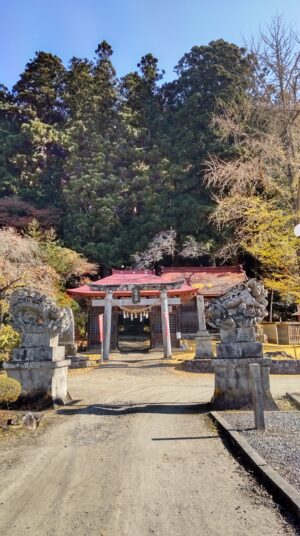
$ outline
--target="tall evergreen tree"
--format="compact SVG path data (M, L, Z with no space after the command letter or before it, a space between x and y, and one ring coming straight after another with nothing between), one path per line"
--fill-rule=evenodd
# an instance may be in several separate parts
M68 123L67 132L71 150L65 166L66 180L63 190L65 200L68 206L68 212L66 216L64 236L66 241L96 260L103 260L112 261L117 254L114 250L110 241L118 226L117 206L119 197L118 184L118 179L115 173L115 147L118 129L117 98L117 86L116 75L111 60L112 50L109 44L104 41L97 47L95 63L72 61L69 75L67 79L67 91L72 97L70 104L71 117ZM73 87L81 87L76 99ZM84 103L82 103L82 91L84 91Z
M34 111L38 119L47 124L55 124L63 121L65 115L63 97L62 99L64 89L65 69L59 57L52 54L43 52L37 52L34 59L29 62L17 83L13 86L13 92L18 103L29 108Z
M21 122L19 110L11 94L5 86L0 85L0 196L9 196L18 193L19 188L18 179L18 173L17 156L23 141L21 131Z
M228 145L220 142L220 138L211 123L213 115L217 113L222 113L223 106L227 103L239 102L244 98L251 85L253 65L252 58L245 50L227 42L221 40L212 42L205 46L196 46L179 61L175 69L178 77L174 82L165 85L162 89L165 101L165 115L164 120L165 134L162 138L165 143L166 150L171 163L169 170L169 178L173 187L172 209L174 214L175 226L179 234L193 234L199 239L211 238L211 231L207 223L208 215L211 209L211 202L210 195L203 185L203 162L209 153L213 152L225 156L228 151Z
M161 86L163 74L158 67L158 60L150 53L142 57L135 71L126 75L119 83L111 59L113 50L105 40L97 47L95 61L73 57L67 70L60 59L52 54L40 52L26 66L11 94L3 89L0 93L0 136L2 143L0 158L0 186L2 195L18 194L20 200L32 203L41 210L50 206L59 207L64 215L62 228L57 228L67 244L95 260L116 265L128 262L135 251L144 249L150 240L162 230L176 229L180 248L188 235L202 243L213 238L218 240L218 235L207 222L211 207L210 193L202 184L202 164L210 151L229 158L234 144L224 143L212 125L213 114L222 113L224 104L241 102L248 90L251 78L252 60L245 50L221 40L205 46L195 47L180 60L176 68L177 78L174 82Z
M121 212L121 219L122 223L120 244L122 248L123 262L129 262L131 254L135 252L137 247L144 248L149 240L164 226L171 226L170 222L166 223L166 209L168 201L168 187L166 171L168 163L161 149L160 138L160 128L163 112L163 102L159 87L159 83L163 76L158 67L158 60L151 54L144 55L138 64L138 71L130 73L122 79L120 85L121 97L120 114L122 121L124 136L124 141L122 159L124 164L123 189Z
M66 71L60 59L56 56L43 52L38 52L33 59L26 66L18 81L13 88L13 95L14 101L17 105L20 118L20 131L22 138L22 143L15 155L14 161L18 171L18 184L17 193L25 200L33 202L42 207L49 205L62 206L61 189L63 178L63 170L62 165L66 155L67 145L63 130L64 123L66 118L66 110L63 97Z

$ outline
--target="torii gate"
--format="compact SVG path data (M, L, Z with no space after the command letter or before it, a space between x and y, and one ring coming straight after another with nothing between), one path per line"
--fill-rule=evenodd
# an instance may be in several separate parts
M104 299L96 299L92 300L92 306L104 306L104 340L102 341L101 360L108 361L109 359L111 336L112 310L113 306L120 306L118 307L130 306L138 304L140 306L161 306L162 334L163 342L164 358L168 359L172 358L171 337L169 319L169 305L179 305L181 302L180 298L169 298L167 294L167 287L174 288L174 285L170 284L165 284L160 292L159 298L139 298L138 301L134 298L134 291L132 298L113 298L113 290L109 290L107 291ZM140 287L135 285L131 290L133 290Z

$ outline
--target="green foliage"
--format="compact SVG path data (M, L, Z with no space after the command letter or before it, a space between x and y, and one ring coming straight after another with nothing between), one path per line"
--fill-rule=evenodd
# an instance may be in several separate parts
M157 59L150 53L143 56L137 65L137 70L118 80L112 61L113 52L110 45L104 41L98 45L94 61L73 57L67 70L58 57L41 51L28 63L11 93L3 89L0 100L5 111L3 115L3 154L0 158L0 192L6 195L18 195L21 201L31 201L39 211L49 207L59 209L62 216L56 227L57 233L69 250L56 242L43 242L44 252L48 263L68 281L69 265L75 265L70 249L83 254L92 260L112 266L129 263L132 254L145 248L158 232L172 228L176 230L180 241L187 235L192 235L199 242L219 239L219 234L207 223L213 204L209 194L203 185L203 161L211 151L228 155L228 145L221 141L211 123L212 114L221 110L225 103L242 102L249 87L252 67L252 60L245 50L220 39L205 46L193 47L179 62L176 68L177 77L174 82L161 85L164 73L159 68Z
M18 333L9 325L2 325L0 328L0 362L8 360L10 356L12 350L17 347L20 341L20 337Z
M63 247L57 237L56 233L53 228L45 231L42 230L37 220L33 219L27 227L27 235L33 239L39 246L43 258L46 264L50 267L59 275L60 281L60 285L63 289L72 277L79 277L85 274L92 274L96 272L96 266L93 264L88 262L83 256L68 248Z
M41 52L37 52L34 59L29 62L13 89L17 102L21 105L30 108L42 122L49 124L54 124L62 121L64 113L62 97L64 80L65 70L61 61L58 57L49 53Z
M118 81L113 64L113 50L106 40L99 44L93 61L74 57L66 69L58 56L39 51L29 62L11 92L0 84L0 192L1 226L14 219L18 228L26 226L30 215L42 223L43 229L34 220L27 232L38 246L40 284L47 274L50 281L56 275L55 291L61 304L66 303L62 287L75 283L78 277L96 270L80 254L94 261L111 266L130 264L133 253L149 251L147 246L169 229L176 233L177 243L174 253L163 258L178 262L204 262L208 260L236 261L241 253L251 260L251 268L262 277L269 288L278 292L287 300L300 299L300 248L292 233L293 224L300 222L300 170L299 71L300 66L299 37L278 18L274 19L255 51L250 51L220 39L207 45L195 46L178 61L175 81L164 83L158 60L150 53L143 56L135 69ZM24 270L10 278L15 259L7 269L7 261L3 256L0 278L4 289L24 278ZM50 229L50 212L57 215L56 233ZM5 255L11 256L9 243ZM25 276L31 281L31 272Z
M3 374L0 374L0 404L4 404L8 406L11 403L15 402L18 398L21 392L21 385L17 380L10 378Z
M16 161L16 157L22 149L24 140L21 130L22 122L20 111L8 89L1 85L0 86L0 196L13 195L19 191L19 169Z

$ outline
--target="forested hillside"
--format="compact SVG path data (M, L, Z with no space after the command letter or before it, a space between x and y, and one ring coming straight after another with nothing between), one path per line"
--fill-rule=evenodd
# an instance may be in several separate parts
M114 68L112 47L104 41L99 44L93 60L73 57L66 68L58 56L40 51L28 63L11 91L0 86L0 225L23 229L35 217L44 229L54 226L65 246L85 255L89 260L109 266L129 265L134 253L143 251L158 233L172 229L177 233L174 263L178 252L185 248L191 262L236 261L241 252L246 252L269 283L274 277L278 283L274 288L284 293L293 279L294 291L298 293L298 246L292 236L293 225L298 222L299 198L299 51L297 36L277 17L255 47L242 48L221 39L205 45L195 46L178 61L172 82L166 83L158 60L149 53L142 57L134 71L119 79ZM283 265L286 278L283 290L278 282L282 277ZM278 254L278 237L283 235L285 239Z
M215 235L207 220L211 205L210 195L203 183L203 163L209 152L227 153L226 144L222 144L211 126L212 114L222 110L222 105L242 101L249 87L251 71L251 59L245 50L221 40L206 46L195 47L178 62L175 82L163 84L163 72L159 69L157 60L150 53L141 59L136 70L119 80L113 66L113 53L108 43L103 42L98 46L94 61L73 57L67 69L59 58L41 51L28 64L11 92L1 87L1 155L0 174L2 198L14 196L24 203L9 204L10 224L27 213L30 218L34 206L39 211L43 208L48 213L37 212L37 219L42 215L45 224L55 222L57 230L67 245L83 253L93 260L116 265L128 262L132 253L145 247L154 235L164 229L175 228L180 236L191 234L202 240ZM7 198L3 203L7 214ZM53 219L54 210L59 211Z

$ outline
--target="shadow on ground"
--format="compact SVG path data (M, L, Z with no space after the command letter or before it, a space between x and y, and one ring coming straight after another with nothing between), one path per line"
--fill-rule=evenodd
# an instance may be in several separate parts
M142 364L135 366L134 366L130 363L138 363L138 361L131 361L127 363L123 361L118 363L117 362L111 363L105 363L101 365L102 370L106 369L111 369L111 368L115 369L122 368L131 368L140 369L147 368L145 369L152 368L156 368L173 367L177 366L176 363L167 363L161 362L149 364L144 365Z
M118 404L99 404L101 403L87 406L78 405L75 407L67 407L57 410L57 414L64 415L86 414L95 415L109 415L107 416L137 413L147 413L170 414L177 414L208 413L211 409L211 404L174 404L166 403L126 404L122 405Z

